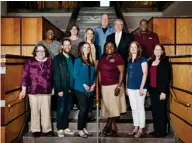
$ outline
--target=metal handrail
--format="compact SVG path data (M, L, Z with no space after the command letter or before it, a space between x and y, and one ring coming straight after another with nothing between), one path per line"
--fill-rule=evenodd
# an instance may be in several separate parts
M189 108L190 106L191 108L191 104L181 100L177 98L176 94L174 93L173 89L170 89L171 94L174 100L178 103L184 106Z

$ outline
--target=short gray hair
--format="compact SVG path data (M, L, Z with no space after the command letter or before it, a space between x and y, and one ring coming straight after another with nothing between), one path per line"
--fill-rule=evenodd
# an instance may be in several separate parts
M120 22L123 27L124 25L123 20L121 19L116 19L114 22L114 26L118 20Z

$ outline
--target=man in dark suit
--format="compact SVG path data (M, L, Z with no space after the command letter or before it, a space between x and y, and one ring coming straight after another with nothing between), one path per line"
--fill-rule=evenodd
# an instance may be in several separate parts
M115 42L117 47L117 51L123 58L125 62L126 65L127 61L129 49L129 46L130 44L133 40L133 36L122 31L124 25L122 20L120 19L116 19L114 23L114 25L115 33L113 33L110 35L108 35L106 41L111 41Z

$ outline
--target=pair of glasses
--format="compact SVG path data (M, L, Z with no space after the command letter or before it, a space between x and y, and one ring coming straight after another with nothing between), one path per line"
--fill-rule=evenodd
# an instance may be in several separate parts
M45 51L35 51L38 53L45 53Z

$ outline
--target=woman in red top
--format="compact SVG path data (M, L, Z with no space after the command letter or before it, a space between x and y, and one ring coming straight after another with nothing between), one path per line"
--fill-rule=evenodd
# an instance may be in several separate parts
M99 61L98 66L99 81L101 86L102 99L101 110L101 116L107 117L108 118L107 123L102 132L106 135L112 135L112 134L117 132L116 120L119 116L120 118L120 113L125 113L126 111L126 103L124 93L123 81L124 67L124 61L122 57L118 54L116 53L117 49L113 41L108 41L104 46L104 54Z
M152 108L152 112L153 120L154 131L150 133L152 135L158 137L162 137L166 135L167 125L167 114L166 116L167 110L167 101L169 90L169 85L171 77L171 68L168 57L165 56L165 51L164 47L158 44L159 45L156 45L154 49L154 53L151 60L149 62L149 66L148 85L148 89L150 96Z

